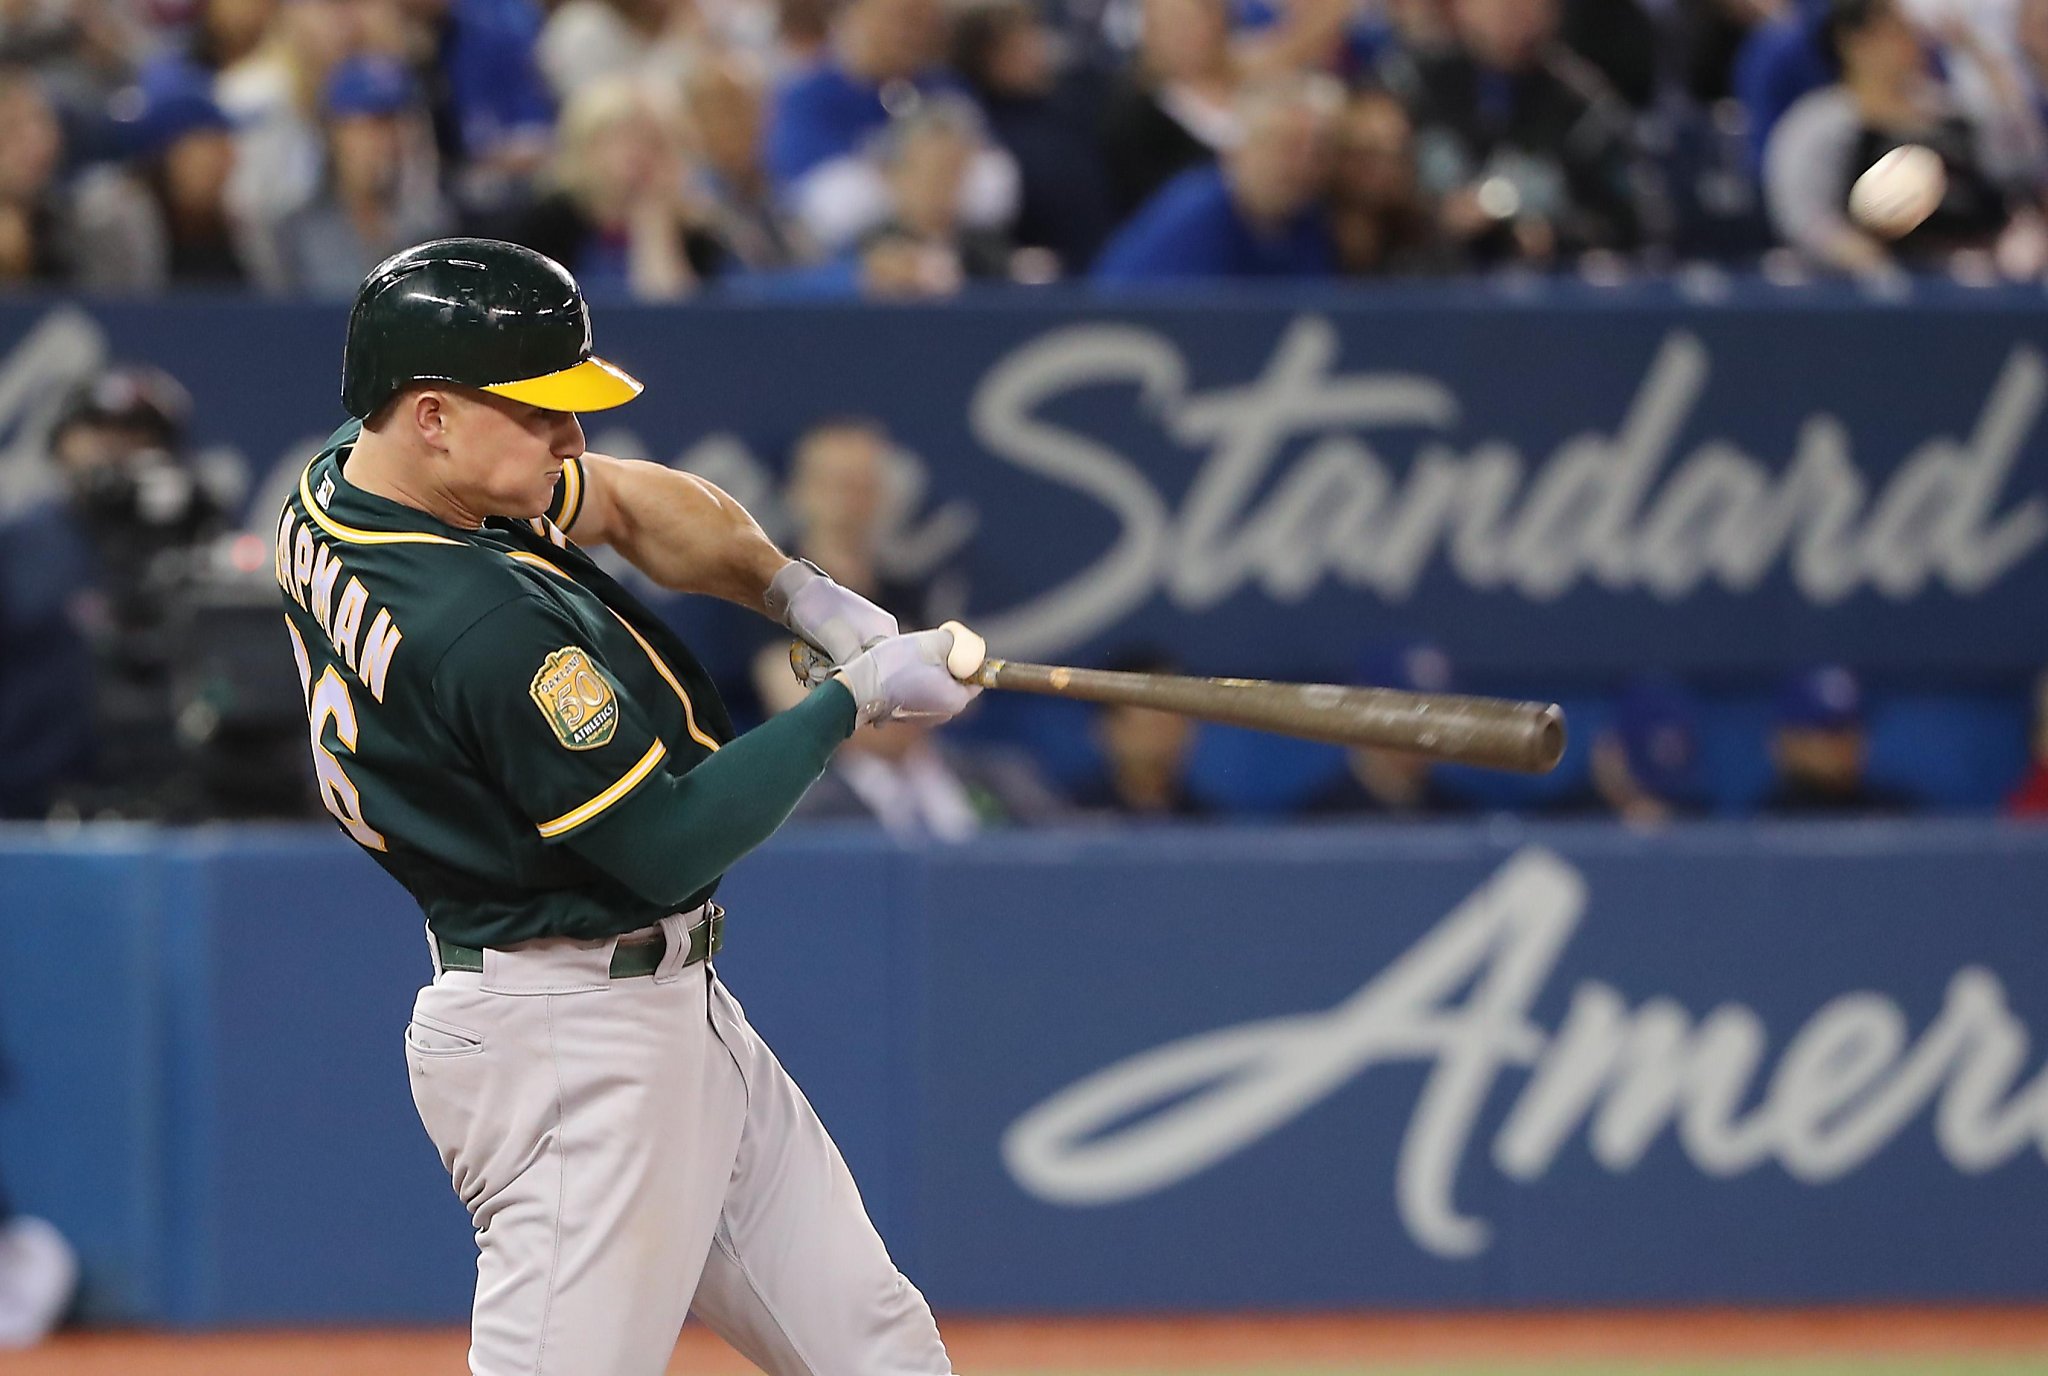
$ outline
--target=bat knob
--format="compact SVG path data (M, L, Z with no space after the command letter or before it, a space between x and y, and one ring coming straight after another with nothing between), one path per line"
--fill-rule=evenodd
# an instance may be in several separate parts
M798 682L806 688L815 688L830 678L834 671L834 666L828 656L822 651L802 640L792 640L790 648L790 661L792 670Z

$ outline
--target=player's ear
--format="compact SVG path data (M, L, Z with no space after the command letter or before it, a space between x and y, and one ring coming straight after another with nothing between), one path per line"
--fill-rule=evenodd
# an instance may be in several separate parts
M437 449L446 449L448 441L447 433L450 419L450 398L444 393L434 388L422 388L415 392L410 399L410 418L418 437L430 447Z

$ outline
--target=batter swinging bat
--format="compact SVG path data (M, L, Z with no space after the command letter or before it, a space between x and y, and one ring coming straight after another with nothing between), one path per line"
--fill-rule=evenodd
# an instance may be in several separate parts
M1446 762L1530 773L1548 773L1562 758L1566 736L1563 714L1558 705L1494 698L1361 687L1107 671L986 658L970 650L958 622L948 624L960 639L950 666L957 677L987 688L1165 710L1205 720L1322 742L1403 750ZM830 666L821 653L800 640L791 646L792 667L807 685L829 676Z

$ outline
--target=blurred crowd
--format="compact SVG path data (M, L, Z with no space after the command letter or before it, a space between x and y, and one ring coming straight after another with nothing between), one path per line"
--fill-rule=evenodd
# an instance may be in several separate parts
M0 284L136 293L190 286L338 298L391 250L457 229L512 238L561 258L596 292L661 302L707 289L932 297L978 282L1409 276L1507 269L1578 272L1598 282L1710 260L1787 276L1942 271L1969 281L2040 278L2048 261L2041 202L2048 185L2048 0L0 0ZM1846 215L1849 184L1884 153L1907 142L1936 149L1947 167L1947 195L1928 222L1899 241L1875 239Z
M865 819L908 839L961 840L992 826L1031 826L1087 819L1288 818L1361 822L1517 812L1538 817L1613 817L1644 828L1703 815L1890 816L1968 806L1929 777L1974 749L1975 807L1999 793L2008 814L2048 820L2048 675L2037 685L2029 735L2017 700L1958 694L1904 719L1897 702L1873 704L1851 668L1816 664L1774 683L1717 684L1711 693L1652 672L1567 700L1574 746L1556 775L1516 792L1507 776L1443 769L1401 752L1314 747L1200 726L1172 714L995 695L943 731L904 723L856 733L798 812L808 820ZM229 497L213 488L189 452L190 398L172 377L148 365L117 365L89 381L63 406L48 443L60 491L0 529L0 819L200 819L323 816L312 795L302 700L276 636L270 547L228 520ZM915 477L883 424L868 417L838 415L815 424L795 441L780 488L760 503L784 544L918 628L967 611L958 570L917 564L891 543ZM734 610L737 634L689 635L745 723L787 708L802 692L789 669L787 634ZM1422 640L1379 643L1353 666L1352 683L1427 692L1469 691L1445 651ZM1160 650L1132 645L1097 662L1128 671L1177 672L1181 666ZM1557 686L1520 684L1528 696L1556 696Z

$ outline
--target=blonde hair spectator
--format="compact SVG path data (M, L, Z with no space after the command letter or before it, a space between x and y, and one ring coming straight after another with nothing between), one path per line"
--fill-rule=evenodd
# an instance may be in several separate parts
M557 125L555 146L547 170L548 184L570 193L589 207L610 209L613 201L629 197L657 176L662 163L680 169L680 128L673 108L657 100L647 85L628 77L609 77L585 85L563 105Z
M515 224L509 237L565 263L590 290L620 292L637 300L673 300L691 293L704 277L717 272L729 255L689 187L678 112L672 100L657 97L646 84L630 77L614 77L594 83L577 94L561 112L546 184L552 189Z

